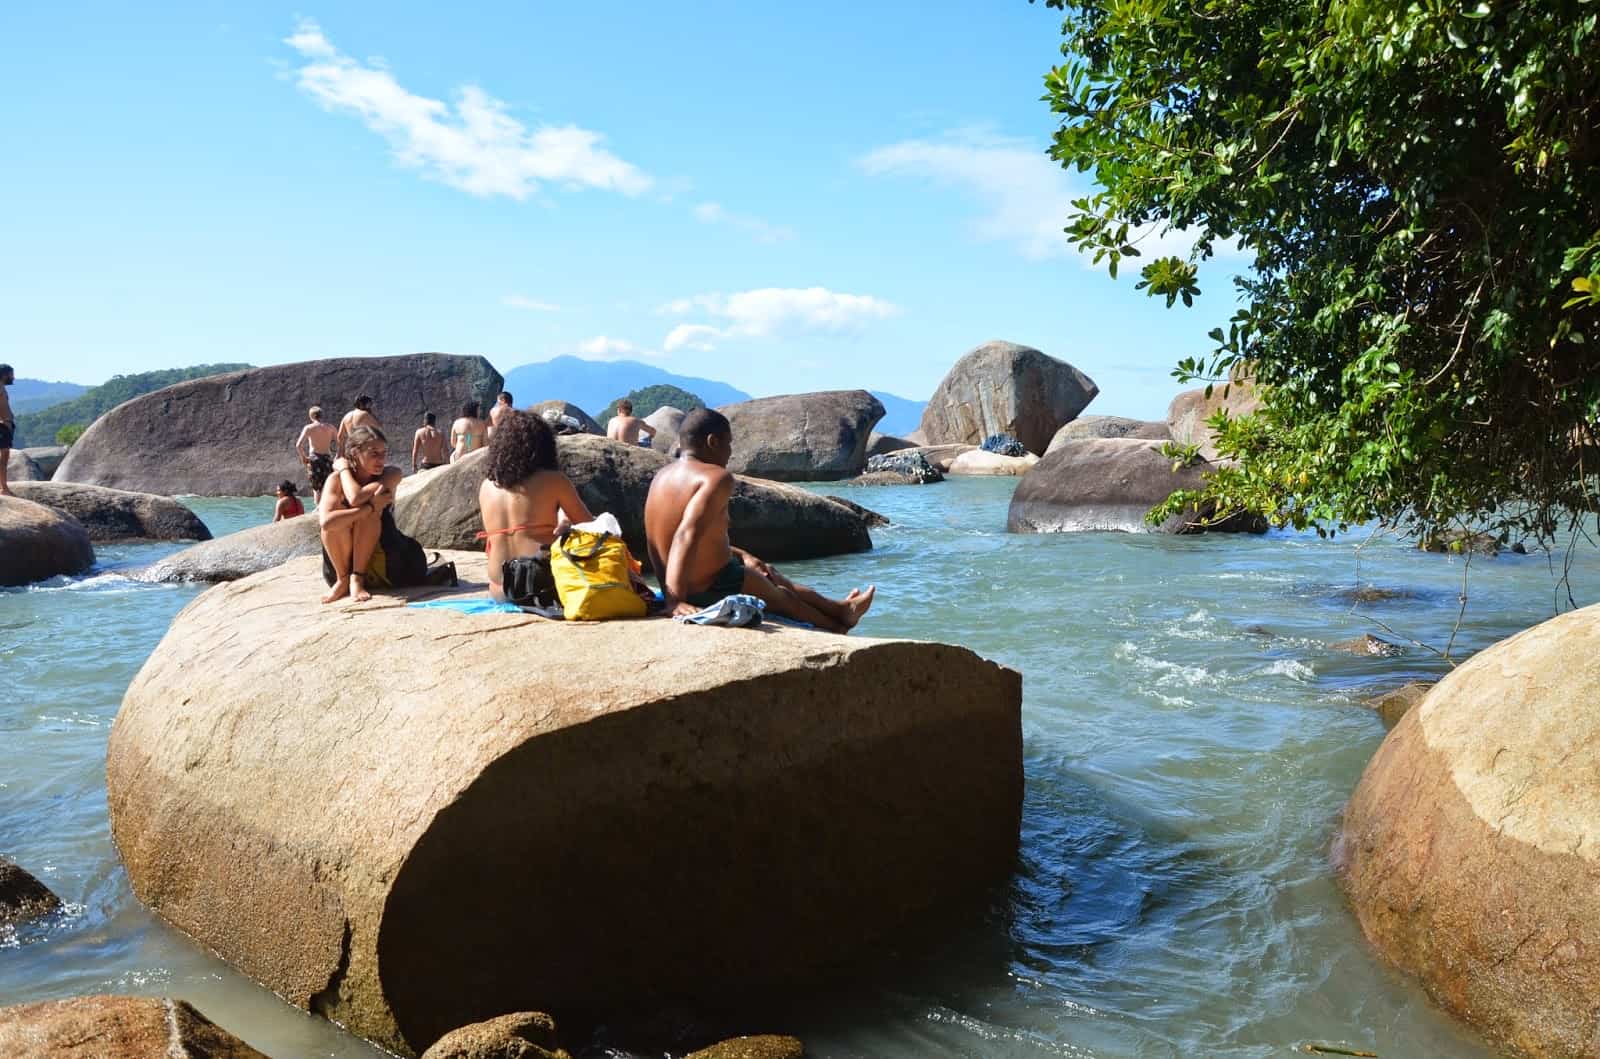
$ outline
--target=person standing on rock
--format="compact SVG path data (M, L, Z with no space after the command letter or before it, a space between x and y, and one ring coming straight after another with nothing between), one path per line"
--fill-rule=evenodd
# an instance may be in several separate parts
M490 413L488 435L492 437L493 433L500 425L505 416L513 410L513 395L507 391L503 391L498 394L496 402Z
M486 444L488 427L481 415L481 407L478 401L472 400L465 403L457 420L452 424L450 440L451 450L450 461L454 462Z
M9 496L15 495L9 488L7 466L15 434L15 419L11 409L7 387L15 383L14 369L8 364L0 364L0 495Z
M436 426L436 415L428 411L424 416L424 425L415 432L411 458L414 473L443 466L447 462L443 434Z
M633 415L634 406L630 399L624 398L617 403L617 414L610 419L607 426L607 438L631 445L642 445L648 448L656 434L656 430L642 419ZM640 441L642 435L648 440Z
M318 502L321 543L325 560L325 574L332 588L321 600L326 604L348 596L355 602L370 600L368 580L385 574L374 561L381 552L378 545L383 531L386 510L392 505L402 474L401 468L387 465L387 442L382 432L372 427L356 426L345 439L346 456Z
M323 421L323 409L319 406L312 406L308 411L309 422L302 430L295 444L296 453L307 470L314 498L320 496L323 485L333 469L334 449L338 441L338 433L336 429Z
M351 432L358 427L367 427L381 432L381 421L372 413L373 397L362 393L356 400L352 409L343 416L338 431L338 451L340 455L348 455L348 438Z
M679 458L655 474L645 504L645 525L650 563L660 582L668 611L685 616L737 593L757 596L776 614L811 624L828 632L845 633L855 626L874 602L875 586L852 591L842 600L834 600L786 578L772 566L729 542L729 504L736 478L726 469L732 450L732 430L726 416L703 407L686 414L679 431Z

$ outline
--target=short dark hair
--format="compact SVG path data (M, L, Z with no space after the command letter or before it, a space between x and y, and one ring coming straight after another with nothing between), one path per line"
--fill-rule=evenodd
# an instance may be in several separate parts
M362 394L355 399L354 406L357 410L370 411L373 403L373 399L370 395Z
M293 495L297 494L297 488L294 483L288 480L283 480L278 487L278 492Z
M498 399L509 405L513 403L513 395L508 391L501 391L498 396Z
M467 418L481 418L481 407L478 401L474 400L469 400L462 405L461 416Z
M485 474L488 479L501 488L512 488L541 470L560 470L555 435L542 417L514 410L505 416L490 438Z
M632 401L627 398L621 398L617 404L617 409L619 413L624 413L631 414L634 407Z
M695 450L702 448L709 437L731 438L731 425L725 416L714 410L703 408L697 408L686 414L679 428L678 437L680 447Z
M424 414L424 425L431 426L435 425L436 417L433 412L429 411Z
M14 375L14 370L11 365L2 363L0 363L0 376Z

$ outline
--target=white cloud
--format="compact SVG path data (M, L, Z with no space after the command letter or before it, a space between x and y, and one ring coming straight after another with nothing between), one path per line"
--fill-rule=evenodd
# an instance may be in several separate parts
M502 300L502 304L508 307L522 310L540 312L560 312L560 306L555 304L531 298L518 294L506 295Z
M662 342L668 353L680 348L711 349L719 339L783 337L820 332L854 331L868 322L897 315L901 309L892 303L873 296L834 292L822 287L802 288L764 288L729 294L713 293L675 300L662 307L664 312L679 315L697 313L715 319L718 323L689 323L675 326Z
M644 349L629 341L601 335L580 341L571 351L581 358L592 360L607 360L628 359L636 357L654 357L660 355L654 351Z
M756 216L730 212L716 202L703 202L694 207L693 214L698 220L708 224L724 224L746 233L760 243L774 243L792 238L794 232L790 228L774 225Z
M601 147L601 134L571 125L528 128L507 113L507 105L471 84L460 89L455 105L407 92L379 62L362 63L343 54L329 41L315 22L306 20L284 41L307 61L296 71L299 87L330 111L353 114L388 140L399 162L453 187L484 197L502 195L522 201L546 184L617 191L632 197L651 188L650 176Z

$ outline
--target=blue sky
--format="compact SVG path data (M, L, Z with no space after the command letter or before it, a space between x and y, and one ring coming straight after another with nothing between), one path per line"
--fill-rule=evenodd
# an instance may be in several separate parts
M318 357L434 350L484 354L502 370L565 353L644 360L762 394L859 386L925 399L958 355L992 337L1032 344L1087 371L1102 387L1092 411L1158 417L1177 388L1168 373L1231 309L1227 261L1201 273L1206 294L1193 310L1170 309L1084 265L1060 235L1068 200L1085 186L1043 157L1054 119L1040 99L1043 73L1059 59L1058 13L1020 0L971 2L652 5L325 3L304 7L225 3L0 5L0 141L6 283L0 285L0 356L25 376L93 383L115 373L227 360L266 364Z

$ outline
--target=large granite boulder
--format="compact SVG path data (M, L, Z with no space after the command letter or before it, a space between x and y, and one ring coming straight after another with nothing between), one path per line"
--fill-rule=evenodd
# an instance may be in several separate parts
M906 439L879 433L875 431L869 434L866 454L869 460L875 456L885 455L902 450L916 447L916 443Z
M549 413L575 421L581 433L604 436L605 428L578 406L562 400L549 400L528 407L527 411L550 420Z
M1591 1058L1600 1051L1600 779L1600 606L1563 614L1485 649L1452 671L1403 716L1372 758L1346 810L1336 850L1350 901L1365 934L1388 958L1420 979L1437 1002L1472 1024L1500 1047L1525 1056Z
M1039 457L1030 452L1022 456L1005 455L980 449L975 449L957 455L949 464L948 473L952 476L1018 476L1026 474L1039 461Z
M186 1001L171 998L98 995L32 1003L0 1008L0 1055L33 1059L269 1059L265 1055L209 1020Z
M1030 347L994 340L961 356L937 388L924 411L920 429L929 444L981 444L985 438L999 433L1014 436L1036 455L1044 452L1057 428L1080 414L1099 391L1092 379L1074 367Z
M825 973L978 896L1013 869L1023 790L1019 675L952 645L824 634L776 625L753 631L686 626L663 619L582 623L406 607L404 598L322 607L319 560L307 558L207 591L182 611L128 689L108 742L107 789L111 830L136 896L162 917L289 1001L402 1054L417 1054L450 1030L509 1011L546 1010L561 1022L658 1003L724 1002ZM448 552L466 581L481 587L487 575L481 554ZM318 673L286 696L284 673Z
M8 484L20 482L44 481L49 479L49 475L45 473L41 465L29 455L28 450L22 449L11 449L7 461L7 472Z
M445 422L467 399L479 399L486 409L501 386L501 377L483 357L427 353L402 356L319 360L233 372L180 383L130 400L96 420L71 448L54 479L169 495L269 495L282 480L302 481L306 473L291 448L306 420L306 408L320 404L334 424L360 394L371 395L397 461L410 448L410 439L425 412L433 411Z
M19 496L73 516L84 526L94 543L136 539L209 541L212 535L201 519L190 509L169 497L74 483L42 481L18 483L13 491Z
M7 858L0 856L0 924L46 915L60 908L60 899L47 887L31 874Z
M70 515L20 497L0 496L0 586L15 586L43 580L56 576L78 574L92 566L95 558L88 531Z
M831 481L857 476L865 466L867 442L873 427L886 413L882 403L866 390L839 390L761 398L718 408L730 421L733 437L731 471L776 481Z
M1057 430L1046 449L1044 455L1054 452L1070 441L1087 439L1128 437L1142 439L1167 441L1170 437L1166 422L1145 421L1115 416L1083 416L1066 423Z
M870 550L871 542L864 519L826 498L782 483L739 478L730 503L731 535L734 543L769 561L810 558ZM646 555L643 514L651 478L669 460L662 453L598 437L576 435L557 438L560 464L593 514L609 511L618 518L631 551L642 560ZM398 527L429 548L481 549L475 535L483 529L477 497L484 475L487 449L445 467L405 479L398 490L394 513Z
M52 477L69 450L69 446L44 446L26 448L21 450L26 456L37 464L44 477L42 480L48 480Z
M1216 461L1220 457L1215 445L1215 432L1206 422L1219 410L1224 408L1232 419L1253 414L1260 406L1260 400L1250 376L1237 372L1228 382L1213 384L1209 398L1204 387L1178 393L1169 406L1166 425L1172 440L1182 445L1198 445L1198 456L1207 461Z
M298 517L243 530L191 546L134 573L135 579L157 582L192 581L204 582L231 581L274 567L295 558L320 555L321 548L318 519L314 512Z
M1044 457L1024 475L1012 497L1008 513L1007 531L1022 533L1101 531L1192 533L1208 531L1265 531L1263 520L1238 516L1211 524L1212 510L1184 511L1153 527L1144 521L1147 513L1175 491L1202 488L1204 465L1192 464L1174 469L1172 460L1161 453L1162 442L1129 438L1077 440Z

